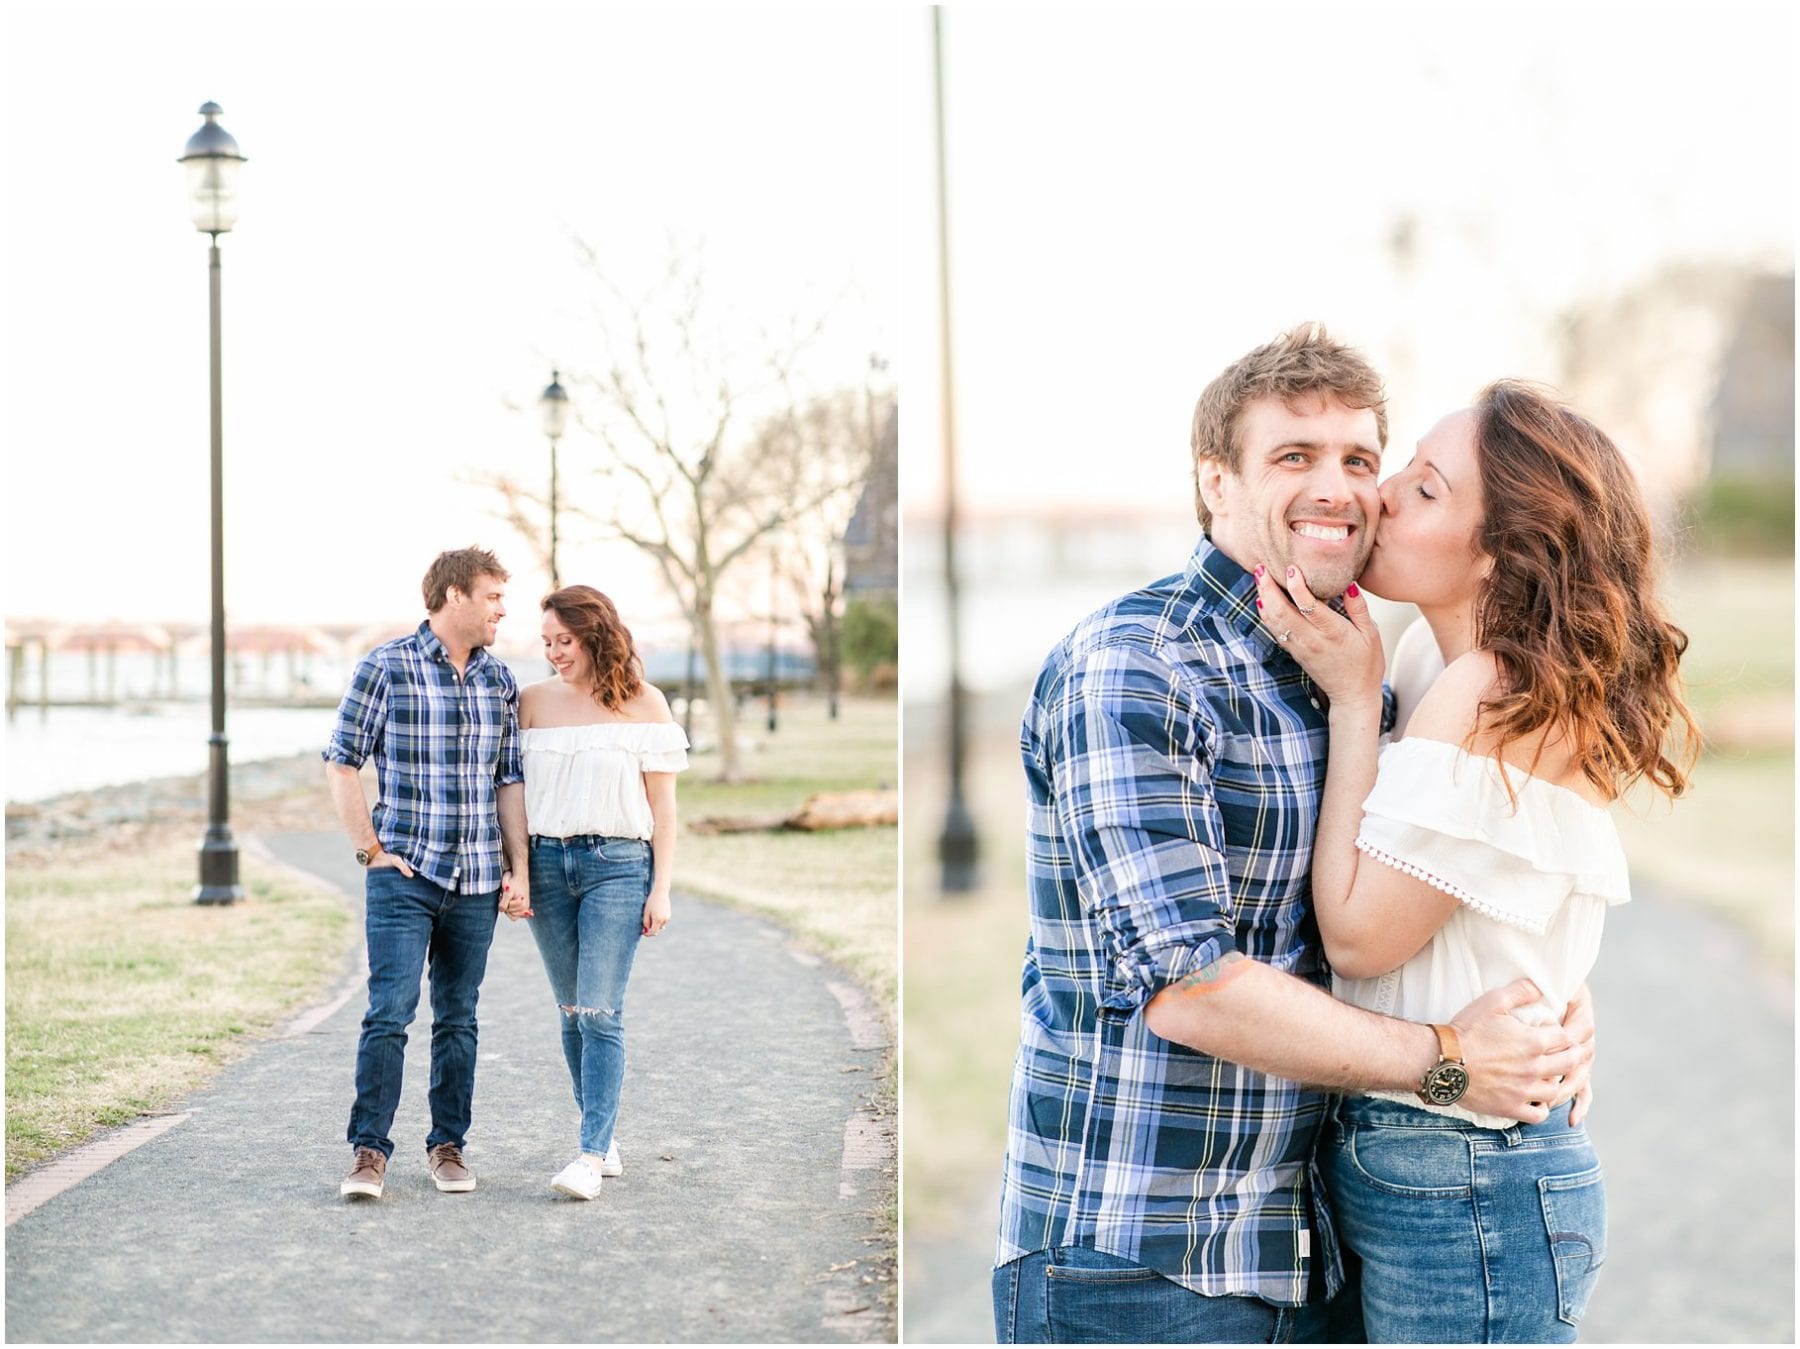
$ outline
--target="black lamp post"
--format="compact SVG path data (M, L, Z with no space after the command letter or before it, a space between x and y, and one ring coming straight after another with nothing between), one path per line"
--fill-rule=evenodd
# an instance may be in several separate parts
M559 372L553 370L552 380L540 397L539 404L545 433L550 443L549 516L549 567L552 590L561 589L558 562L558 518L559 512L557 450L559 440L566 430L569 404L568 395L559 381Z
M842 539L834 537L827 542L827 572L823 598L823 657L825 662L829 720L835 722L839 719L841 679L838 626L836 612L843 580L839 574L838 561L843 545Z
M776 649L779 550L775 534L769 535L770 553L770 606L767 642L767 728L770 733L778 731Z
M210 235L209 264L211 479L211 733L209 740L209 822L199 852L199 880L193 898L200 905L234 903L244 895L238 880L238 852L229 822L227 739L225 733L225 638L223 564L221 338L221 257L217 236L230 230L236 221L238 173L244 160L233 137L216 121L222 109L208 101L199 110L206 122L188 141L180 162L187 166L192 219L197 229Z
M940 890L946 895L971 892L979 887L979 838L965 798L966 703L961 671L960 596L956 548L959 526L955 445L950 272L942 51L942 6L933 9L934 66L941 342L941 401L945 487L943 570L949 622L949 665L948 714L949 798L937 848L941 865Z

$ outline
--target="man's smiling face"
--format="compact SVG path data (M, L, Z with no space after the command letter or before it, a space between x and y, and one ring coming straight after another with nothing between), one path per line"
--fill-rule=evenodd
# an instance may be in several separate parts
M476 575L467 594L452 585L447 592L444 611L449 629L471 648L491 646L496 641L498 624L506 613L504 602L505 582L492 574L483 573Z
M1381 507L1378 487L1381 453L1377 417L1372 409L1353 409L1330 395L1303 395L1291 404L1270 396L1247 402L1238 419L1239 470L1234 473L1217 460L1203 462L1199 485L1212 515L1211 537L1214 544L1248 570L1264 563L1281 577L1289 564L1299 567L1312 593L1323 600L1337 596L1357 576L1368 556Z

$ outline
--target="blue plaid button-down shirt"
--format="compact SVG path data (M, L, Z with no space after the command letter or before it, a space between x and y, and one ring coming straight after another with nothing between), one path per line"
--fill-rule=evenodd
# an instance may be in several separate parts
M1012 1084L997 1264L1049 1247L1084 1246L1136 1261L1203 1295L1253 1295L1284 1306L1307 1302L1313 1262L1322 1261L1327 1291L1336 1292L1343 1272L1313 1153L1331 1096L1162 1040L1147 1029L1141 1009L1159 989L1232 950L1324 987L1330 982L1309 900L1310 862L1328 746L1325 700L1256 618L1254 579L1203 538L1186 568L1087 617L1046 659L1021 729L1030 800L1028 871L1031 924L1022 980L1022 1034Z
M375 758L379 791L371 818L381 845L438 885L461 893L486 893L500 888L503 864L496 789L523 781L519 743L517 683L506 665L483 648L473 650L460 677L427 620L411 635L380 645L357 665L323 759L359 769L370 756Z

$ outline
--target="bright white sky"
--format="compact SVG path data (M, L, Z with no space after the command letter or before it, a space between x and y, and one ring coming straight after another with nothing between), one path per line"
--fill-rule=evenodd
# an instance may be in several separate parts
M468 473L548 471L534 403L553 363L575 368L596 354L567 230L591 237L629 286L664 261L666 235L702 240L726 322L775 324L842 298L812 381L858 381L870 351L893 353L908 409L902 492L915 511L938 499L935 226L930 158L930 21L925 9L693 10L390 1L352 6L11 3L0 20L5 150L5 608L9 614L204 620L207 600L205 239L189 225L179 153L210 98L248 156L241 223L224 241L229 612L236 623L407 616L424 564L437 549L481 540L511 562L524 614L544 585ZM1673 256L1747 257L1792 266L1793 33L1786 5L1201 6L1127 11L954 6L946 16L961 480L978 508L1168 500L1171 519L1186 516L1186 417L1204 380L1256 341L1312 316L1368 347L1394 379L1394 445L1403 451L1438 414L1499 373L1547 376L1541 321L1574 298L1630 283ZM668 603L632 554L565 541L565 575L600 583L639 615ZM1413 282L1397 286L1385 239L1404 213L1421 220ZM569 491L602 451L578 431L562 445Z
M1299 320L1318 319L1369 351L1388 374L1394 403L1389 461L1403 460L1432 421L1502 374L1553 379L1542 323L1576 298L1616 291L1676 257L1747 259L1792 268L1795 77L1791 6L1709 3L1672 6L1575 4L1205 5L1123 12L952 7L945 20L959 479L971 514L1082 502L1143 507L1166 500L1169 519L1192 522L1186 427L1196 395L1227 362ZM910 248L907 323L918 338L904 394L917 432L902 490L915 520L939 500L936 241L928 84L910 98L920 134L907 170ZM1412 284L1397 285L1387 242L1395 219L1410 214L1421 222ZM915 64L930 69L929 24L914 33Z
M14 1L0 20L6 180L4 274L5 609L11 616L204 620L209 608L206 239L190 225L179 155L211 99L245 155L241 219L223 241L228 612L233 623L400 619L419 609L418 579L437 550L481 541L513 568L511 639L529 638L545 580L466 474L498 469L546 479L548 454L535 403L552 369L599 363L569 230L593 241L627 289L647 282L667 260L666 239L703 240L717 321L749 332L837 306L808 377L815 387L862 380L870 352L895 353L900 222L894 208L905 40L919 24L916 12L687 10L519 3L99 7ZM564 526L563 576L609 590L631 619L671 606L630 550L580 546ZM578 493L600 445L576 430L561 445L565 492Z

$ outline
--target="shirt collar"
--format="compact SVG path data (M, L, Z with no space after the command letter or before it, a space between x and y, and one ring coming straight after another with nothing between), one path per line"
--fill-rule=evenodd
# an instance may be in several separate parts
M1274 635L1263 623L1256 607L1257 589L1254 576L1203 536L1195 547L1186 569L1188 582L1207 597L1228 626L1248 640L1266 658L1278 651L1287 654L1274 639Z
M429 619L421 622L415 635L425 656L432 661L442 661L449 664L448 652L431 627ZM470 657L465 667L464 676L486 658L487 650L484 646L471 649Z

